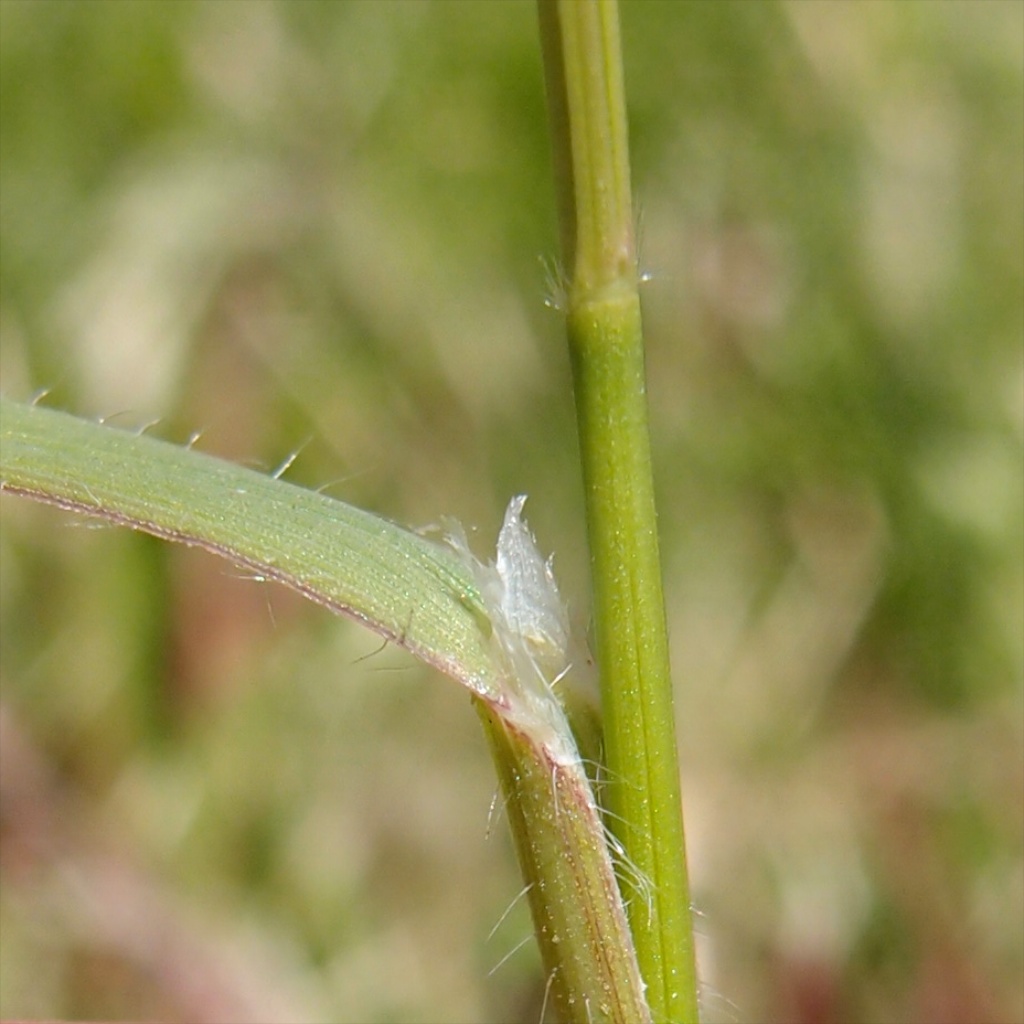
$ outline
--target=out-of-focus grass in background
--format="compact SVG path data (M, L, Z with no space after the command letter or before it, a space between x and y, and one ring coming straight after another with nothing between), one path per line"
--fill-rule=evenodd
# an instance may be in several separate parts
M1024 554L1023 547L1024 9L1019 3L626 3L622 10L646 286L650 392L691 854L709 1018L798 1022L1007 1022L1024 1020ZM414 525L458 516L486 554L511 494L529 492L531 523L556 566L581 629L586 629L585 551L569 377L558 317L543 307L556 235L533 4L522 2L1 2L0 14L0 368L8 397L52 387L48 403L183 442L271 469L305 443L288 477ZM521 904L487 937L520 887L501 818L487 824L495 780L465 695L357 629L208 557L4 498L0 606L0 1013L4 1016L310 1021L536 1021L543 989L530 943L487 974L530 930Z

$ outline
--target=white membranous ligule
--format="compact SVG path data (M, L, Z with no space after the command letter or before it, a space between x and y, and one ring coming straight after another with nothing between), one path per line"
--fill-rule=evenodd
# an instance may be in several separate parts
M464 532L457 524L448 524L446 540L470 568L492 626L496 652L503 663L509 686L504 696L512 722L539 736L559 763L576 764L580 760L572 734L553 688L570 670L568 616L556 584L550 559L544 560L521 513L527 497L521 494L510 501L498 539L495 563L482 563L469 549Z
M572 643L567 612L554 577L551 558L544 560L522 515L526 495L511 498L498 539L495 563L483 563L472 554L460 524L447 523L446 541L470 568L492 627L492 638L509 684L502 695L507 719L545 744L554 765L582 770L584 764L563 709L553 690L574 667L570 659ZM651 883L626 856L625 849L601 817L610 855L619 876L629 880L631 889L652 908ZM600 764L593 784L600 788Z
M566 668L569 633L568 618L554 578L551 559L544 560L537 549L534 539L521 515L527 497L521 494L510 501L498 539L495 568L501 584L499 608L507 630L528 646L539 661L550 662L560 672Z

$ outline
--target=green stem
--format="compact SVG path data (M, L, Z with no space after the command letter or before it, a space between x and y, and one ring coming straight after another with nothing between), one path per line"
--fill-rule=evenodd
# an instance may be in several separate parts
M593 575L596 646L601 675L610 824L633 867L621 880L648 1000L655 1021L696 1022L697 991L666 630L647 419L643 347L630 190L626 117L617 11L615 0L538 0L567 265L572 274L568 291L567 330L573 369Z
M496 763L545 971L545 1004L554 1007L559 1021L586 1024L599 1021L646 1024L651 1021L625 915L605 843L601 818L581 760L566 761L552 756L552 750L501 719L483 701L476 702Z

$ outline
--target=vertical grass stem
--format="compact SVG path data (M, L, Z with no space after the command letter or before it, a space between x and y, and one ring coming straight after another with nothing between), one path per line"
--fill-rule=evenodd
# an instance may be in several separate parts
M538 0L565 260L571 275L566 312L583 468L593 580L595 622L604 714L610 824L639 878L622 878L640 968L654 1021L697 1021L696 981L667 641L648 430L643 346L631 201L626 115L616 0Z

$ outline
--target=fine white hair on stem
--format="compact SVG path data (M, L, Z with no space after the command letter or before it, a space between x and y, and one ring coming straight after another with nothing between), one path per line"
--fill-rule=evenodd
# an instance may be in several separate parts
M273 630L277 630L277 623L271 598L271 592L267 590L265 597L265 604L268 616Z
M550 972L546 981L543 999L539 1019L539 1024L544 1024L544 1022L551 990L554 980L559 969L556 965Z
M224 575L234 579L262 584L270 582L267 576L257 571L245 566L240 565L234 567L233 571L224 570Z
M559 768L559 764L552 764L550 777L552 792L552 802L554 810L554 816L556 823L560 816L560 806L558 790L558 782L557 775Z
M539 257L544 273L545 292L544 305L551 309L564 314L568 308L568 283L566 274L560 262L553 258L541 256Z
M351 473L344 476L335 478L322 484L315 488L317 493L324 493L329 489L333 487L348 483L365 470L359 472Z
M122 409L122 410L102 416L97 417L96 422L101 425L105 426L110 425L111 421L120 417L131 415L131 410L126 410Z
M287 456L284 460L270 475L275 479L280 479L294 463L302 451L309 443L311 439L307 438L294 450Z
M351 663L353 665L359 664L381 654L387 647L390 641L386 636L379 645L370 651L354 659Z
M161 422L160 418L158 418L145 422L135 430L135 436L141 436L147 432L147 431L156 426Z
M114 524L90 516L86 518L71 518L67 525L72 528L79 529L99 531L103 530L114 529Z
M739 1005L715 987L699 981L698 986L698 1005L700 1013L700 1021L721 1021L730 1024L738 1024L744 1018L740 1011Z
M485 838L489 840L497 823L505 813L506 809L506 803L500 786L495 789L488 811Z
M521 940L508 952L488 971L487 976L491 977L509 960L533 938L533 933L529 933Z
M605 840L610 853L616 875L622 884L642 899L648 911L649 919L653 914L654 885L644 872L629 858L621 841L606 824L602 824ZM604 815L608 816L610 812L604 811Z
M101 509L104 506L100 500L91 489L87 483L83 482L82 486L92 501L97 509Z
M532 882L525 885L513 899L506 908L488 934L486 941L490 941L513 910L519 903L530 891L534 887Z
M555 695L555 689L568 675L572 669L572 663L566 664L553 678L549 680L540 666L534 661L533 666L539 681L546 690L554 697Z

